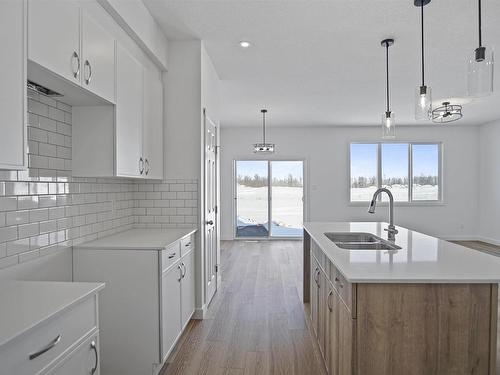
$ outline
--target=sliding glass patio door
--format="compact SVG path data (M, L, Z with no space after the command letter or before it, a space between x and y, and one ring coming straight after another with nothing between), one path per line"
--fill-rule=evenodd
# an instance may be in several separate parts
M235 165L235 189L236 193L235 200L235 237L240 238L296 238L302 236L302 228L304 207L303 203L304 187L303 174L303 161L291 161L281 160L277 161L261 160L236 160Z

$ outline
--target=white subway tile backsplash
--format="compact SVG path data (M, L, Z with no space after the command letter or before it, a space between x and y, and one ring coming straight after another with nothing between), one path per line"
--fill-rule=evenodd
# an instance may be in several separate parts
M9 211L16 210L17 208L17 198L15 197L0 197L0 211Z
M28 115L28 171L0 171L0 269L65 250L72 245L128 229L134 226L158 228L195 226L197 222L197 202L198 180L141 181L113 178L74 178L71 174L71 148L72 144L71 107L61 102L29 92Z

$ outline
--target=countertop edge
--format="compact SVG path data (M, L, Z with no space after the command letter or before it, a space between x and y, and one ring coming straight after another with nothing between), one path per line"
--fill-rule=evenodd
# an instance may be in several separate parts
M196 228L186 228L186 232L182 235L170 241L166 242L160 246L130 246L124 245L116 246L103 246L93 245L92 243L99 240L103 239L107 237L114 236L132 230L138 229L139 228L134 228L126 231L121 232L117 233L94 240L75 245L73 245L73 249L80 249L93 250L97 249L108 250L128 250L132 251L135 250L139 250L160 251L178 241L197 232L199 230ZM161 229L151 228L152 230L156 230L160 231ZM185 229L183 228L174 228L177 230ZM147 228L140 228L143 229L149 229Z

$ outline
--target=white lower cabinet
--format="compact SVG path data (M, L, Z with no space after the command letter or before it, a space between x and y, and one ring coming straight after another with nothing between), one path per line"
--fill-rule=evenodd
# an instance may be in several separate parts
M32 307L41 309L49 317L42 321L33 321L32 326L8 342L0 345L0 375L44 375L48 374L67 375L99 375L100 360L99 345L98 300L97 290L91 291L92 294L82 295L74 293L71 284L66 290L58 284L54 291L54 295L46 294L42 306ZM66 299L60 304L58 300L67 297L71 292L75 295L73 301L66 307ZM18 319L22 321L25 315L31 315L20 310ZM58 310L50 311L47 306L53 304L57 306ZM30 299L35 300L41 299L37 296ZM36 288L32 293L37 293Z
M180 332L181 318L181 279L180 260L163 273L162 278L162 292L161 297L162 319L162 361L166 359Z
M193 313L195 309L195 253L192 249L187 255L183 256L181 264L183 271L181 283L181 327L183 330L191 318Z
M86 244L75 245L73 249L73 276L75 281L98 281L106 283L106 288L101 295L99 316L101 328L100 345L102 355L101 370L104 375L149 375L158 373L194 312L195 304L195 249L193 245L181 248L181 242L195 244L193 235L184 235L162 248L155 249L150 246L131 248L122 239L126 232L121 233ZM152 236L159 237L157 230L146 230L135 236L139 243L146 244ZM136 236L144 236L144 240ZM191 238L187 242L183 238Z

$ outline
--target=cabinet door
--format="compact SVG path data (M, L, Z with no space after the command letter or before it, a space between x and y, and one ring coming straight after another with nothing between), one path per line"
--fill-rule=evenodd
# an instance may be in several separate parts
M80 84L80 80L82 64L80 53L80 11L77 3L73 0L29 0L28 7L28 58L55 73L75 83Z
M314 333L317 335L318 311L318 276L319 268L316 261L314 257L311 256L311 280L310 285L311 287L310 296L311 306L310 304L311 312L311 320Z
M148 178L159 179L163 179L163 86L160 73L156 71L145 71L144 80L144 111L143 134L144 138L143 143L143 152L145 160L145 176Z
M133 58L127 50L119 44L117 44L116 105L116 124L115 128L116 134L116 176L135 177L141 176L144 169L144 160L142 156L142 142L143 72L143 68L141 64Z
M83 343L46 373L48 375L94 375L100 375L99 366L99 346L98 335L96 334Z
M195 251L193 250L183 258L182 262L184 269L184 276L181 283L181 298L182 328L187 324L193 313L195 308Z
M179 263L172 267L162 275L161 296L161 310L162 340L161 351L162 355L161 362L167 357L181 330L181 272Z
M338 359L339 353L339 337L338 333L339 327L339 316L338 312L340 299L337 294L332 284L329 284L329 291L327 299L327 326L326 333L327 337L325 350L326 354L325 360L330 375L339 375Z
M113 103L115 102L115 39L95 20L86 11L82 11L82 85L99 96Z
M3 86L0 92L0 127L1 131L0 142L0 168L11 169L23 169L26 165L26 75L26 45L25 41L26 31L26 3L18 0L1 0L0 5L0 44L4 51L0 56L0 80Z
M347 375L351 375L353 372L352 360L353 356L353 332L355 325L355 320L352 319L351 313L340 299L338 294L334 293L336 301L336 310L338 314L338 342L337 340L338 348L338 374Z
M326 327L327 309L326 302L328 293L327 280L325 274L321 271L318 278L319 282L318 297L318 341L320 350L325 358L325 349Z

